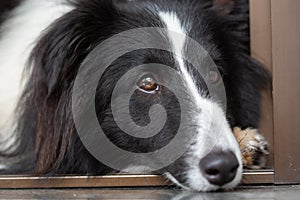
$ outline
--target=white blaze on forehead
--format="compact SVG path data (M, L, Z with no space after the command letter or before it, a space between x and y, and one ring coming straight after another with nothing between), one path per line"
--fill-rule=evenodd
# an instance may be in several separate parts
M166 27L169 31L168 30L168 35L170 39L176 55L176 59L179 65L180 69L180 70L187 85L192 95L198 104L200 103L198 102L201 98L194 80L190 73L188 71L184 63L184 50L186 42L187 32L182 26L180 21L176 14L172 12L160 12L159 15L163 22L165 23Z
M168 30L184 35L186 35L186 32L181 25L180 21L176 15L175 13L165 12L160 12L159 14L161 18L167 27ZM178 37L170 32L169 31L169 36L172 42L173 47L175 48L175 52L178 53L182 53L186 40L186 39L182 37Z

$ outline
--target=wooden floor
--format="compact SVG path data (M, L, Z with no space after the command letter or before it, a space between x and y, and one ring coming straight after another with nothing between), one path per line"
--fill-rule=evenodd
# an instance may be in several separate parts
M162 187L158 188L129 188L99 189L49 189L35 190L31 189L25 190L20 189L0 190L0 199L129 199L156 199L193 200L237 200L241 199L246 200L250 199L263 200L282 200L300 200L300 185L295 185L293 186L253 186L241 187L233 191L229 192L200 193L186 192L173 188Z

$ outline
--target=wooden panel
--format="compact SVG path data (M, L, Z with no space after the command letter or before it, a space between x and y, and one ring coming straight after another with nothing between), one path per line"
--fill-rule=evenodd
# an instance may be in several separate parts
M167 186L174 185L163 177L158 175L131 175L122 175L100 176L71 176L49 177L44 177L20 176L0 176L0 189L6 188L7 189L42 188L92 188L97 187L97 188L120 187L140 187ZM272 183L273 183L274 179L274 173L271 171L247 171L249 172L244 172L243 177L242 184Z
M300 0L272 0L271 8L272 16L272 34L273 56L273 85L274 111L275 149L275 179L276 183L300 183L300 135L299 131L300 119L300 64L299 60L300 52Z
M242 184L243 185L251 185L256 184L254 185L261 184L273 184L274 182L274 171L263 170L259 171L261 170L254 171L256 170L250 170L248 171L244 171L243 175Z
M271 26L271 0L249 0L250 12L250 26L251 48L251 52L252 56L264 64L267 69L272 73L272 49Z
M26 176L0 176L0 188L36 188L90 188L97 187L101 188L116 187L125 187L158 186L164 186L172 184L162 177L157 175L122 175L100 176L69 176L47 177L33 177L24 175Z
M272 48L271 25L271 0L249 0L250 8L250 30L251 48L251 52L252 56L258 60L269 70L270 74L272 73ZM270 148L270 154L268 158L267 166L273 169L274 163L274 152L273 143L274 139L273 122L273 107L272 92L270 88L268 91L263 91L262 94L263 97L261 105L262 113L260 125L260 131L265 137L269 144Z

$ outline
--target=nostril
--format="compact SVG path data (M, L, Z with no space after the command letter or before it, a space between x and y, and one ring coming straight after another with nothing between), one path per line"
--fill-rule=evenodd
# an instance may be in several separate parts
M215 169L208 169L204 172L206 172L206 174L213 176L218 175L220 173L219 170Z
M236 157L232 152L227 152L221 151L219 152L214 152L209 154L203 158L200 162L200 169L202 172L204 176L210 183L221 186L231 181L235 178L239 165L238 161Z

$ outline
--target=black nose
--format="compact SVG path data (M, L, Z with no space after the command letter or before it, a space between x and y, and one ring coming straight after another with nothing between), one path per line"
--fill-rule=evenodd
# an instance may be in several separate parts
M216 185L221 186L233 180L236 174L239 164L237 159L233 152L229 151L228 152L220 151L218 152L214 152L210 153L203 158L200 162L200 168L203 174L208 181L212 184Z

